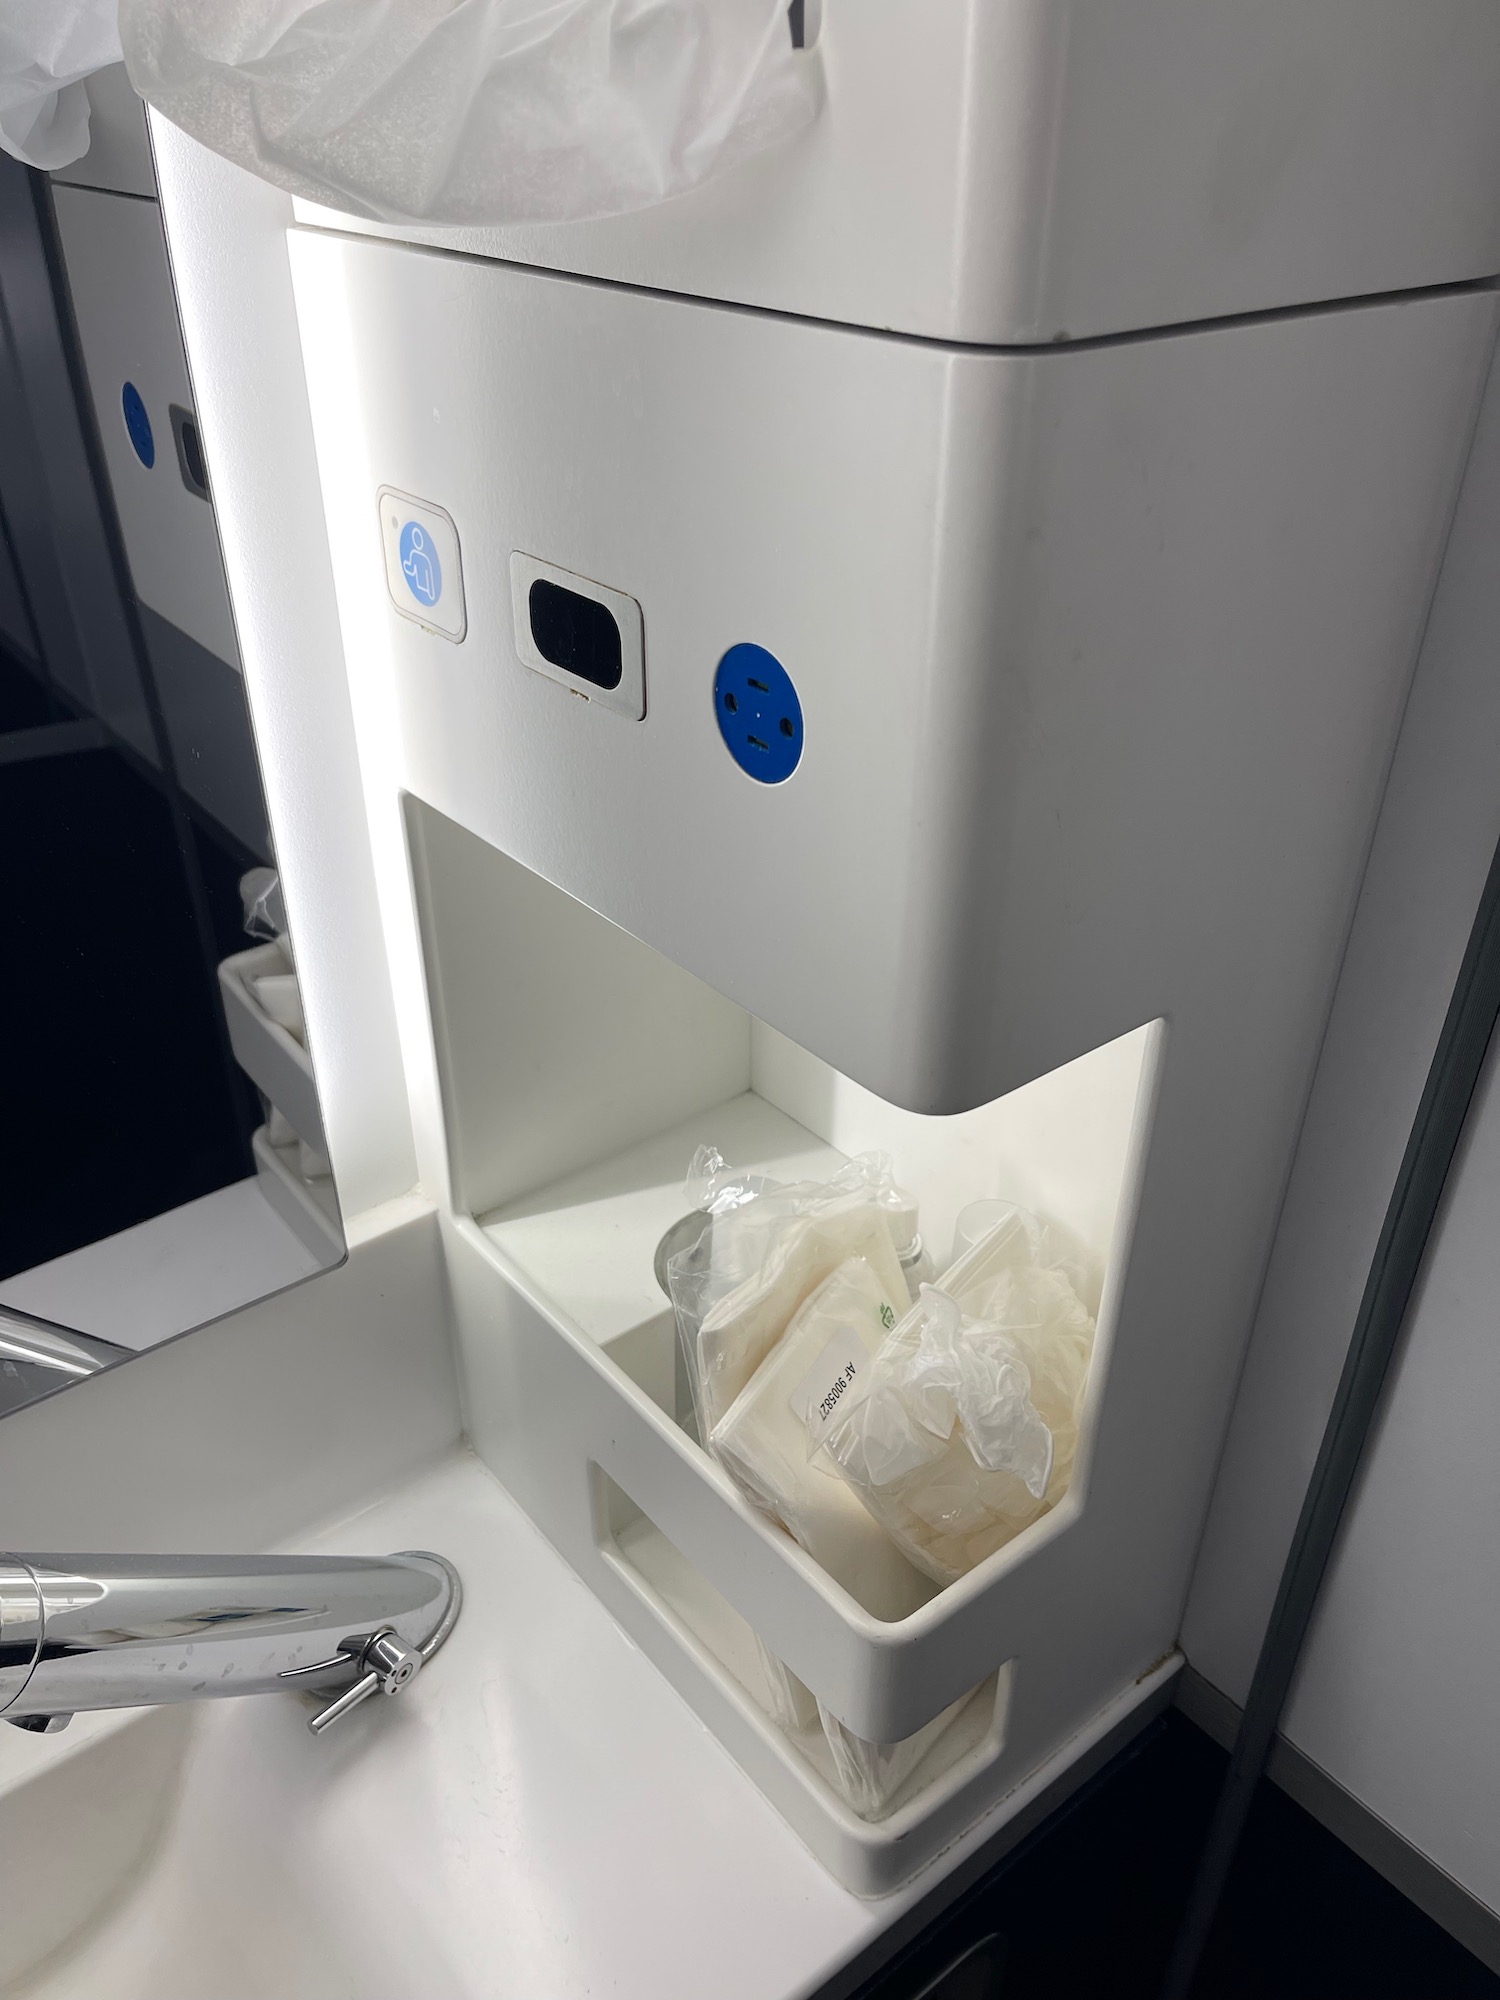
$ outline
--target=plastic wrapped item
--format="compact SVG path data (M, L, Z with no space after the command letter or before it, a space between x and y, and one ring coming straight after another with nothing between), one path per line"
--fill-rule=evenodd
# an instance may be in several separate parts
M240 878L239 887L246 935L267 941L285 937L287 926L278 870L263 866L249 870Z
M84 83L91 74L122 59L117 0L6 0L0 11L0 147L29 166L50 171L69 165L86 155L90 141L90 111Z
M692 1361L700 1410L723 1411L699 1433L748 1496L874 1616L895 1622L932 1598L933 1588L822 1454L808 1450L807 1412L832 1400L833 1411L907 1306L907 1280L893 1240L914 1235L915 1205L896 1188L888 1158L877 1153L851 1161L831 1183L783 1185L731 1171L718 1153L702 1148L689 1172L688 1195L706 1214L697 1242L666 1261L666 1279ZM874 1744L857 1737L757 1640L772 1718L794 1734L820 1722L841 1794L861 1817L877 1818L965 1705L962 1700L901 1744ZM741 1383L726 1408L720 1403L728 1382Z
M290 967L295 967L295 957L288 929L284 902L277 870L269 867L257 867L240 878L239 886L246 934L260 940L277 942Z
M882 1196L881 1203L907 1284L908 1302L914 1303L923 1283L930 1283L937 1274L932 1257L925 1247L919 1228L919 1206L915 1197L893 1184Z
M901 1300L906 1288L879 1198L893 1183L889 1159L876 1153L851 1160L831 1182L781 1186L730 1175L721 1161L705 1175L703 1168L719 1156L699 1154L688 1187L708 1204L709 1221L697 1242L667 1262L667 1278L693 1386L700 1436L706 1440L809 1296L848 1257L867 1256L891 1299Z
M830 1183L779 1184L764 1176L733 1171L716 1149L701 1146L690 1165L685 1193L705 1217L703 1229L685 1249L666 1259L664 1275L673 1306L700 1439L706 1440L781 1334L805 1296L843 1260L844 1250L873 1249L890 1296L899 1302L905 1288L878 1201L893 1186L889 1160L878 1154L853 1161ZM773 1718L792 1731L811 1725L817 1712L812 1693L757 1638Z
M919 1302L887 1337L866 1376L867 1389L821 1437L821 1447L914 1564L940 1585L955 1581L1057 1503L1070 1483L1076 1451L1078 1411L1093 1345L1094 1327L1064 1266L1052 1260L1043 1230L1034 1218L1012 1209L944 1275L940 1289L924 1287Z
M804 1303L770 1353L710 1435L710 1448L750 1497L870 1613L891 1623L908 1615L935 1594L931 1580L914 1566L821 1451L808 1452L808 1416L860 1376L906 1305L904 1288L893 1297L864 1256L844 1261ZM838 1788L857 1814L877 1818L965 1704L961 1700L913 1736L893 1744L874 1744L855 1735L820 1702L814 1706L831 1753ZM763 1650L773 1715L784 1727L799 1728L811 1721L815 1699L800 1681Z
M1000 1199L987 1199L973 1202L961 1210L956 1218L954 1239L950 1263L956 1262L970 1250L974 1248L1000 1223L1013 1213L1012 1205Z
M209 148L293 194L378 220L479 225L579 220L638 210L690 189L795 134L816 117L822 95L819 58L794 47L785 0L221 0L120 0L119 29L132 84L147 101Z
M745 1492L873 1616L889 1622L904 1618L934 1595L930 1581L913 1566L820 1451L808 1452L809 1417L861 1377L904 1305L904 1288L878 1273L866 1256L853 1256L840 1263L794 1314L782 1337L711 1432L708 1446Z

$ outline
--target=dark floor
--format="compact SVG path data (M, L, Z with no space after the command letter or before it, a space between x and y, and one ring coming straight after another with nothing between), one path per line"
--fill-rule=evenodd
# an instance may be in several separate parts
M116 750L98 749L0 764L0 851L8 857L3 924L6 977L0 1002L0 1134L0 1278L52 1258L244 1177L254 1170L247 1141L260 1116L253 1090L225 1058L211 960L245 946L236 881L247 862L202 824L191 829L213 934L208 953L200 945L171 811L164 794ZM0 656L0 737L69 719L24 667Z
M862 2000L1155 2000L1227 1755L1173 1710L1035 1834L911 1950L861 1991ZM1265 1783L1194 1990L1195 2000L1500 2000L1499 1979L1274 1786Z

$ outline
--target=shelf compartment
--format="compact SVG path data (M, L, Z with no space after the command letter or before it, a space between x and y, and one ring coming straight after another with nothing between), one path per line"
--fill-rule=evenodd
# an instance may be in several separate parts
M294 969L279 945L273 940L227 958L218 967L220 989L232 1048L236 1061L302 1139L326 1157L327 1149L320 1104L309 1051L267 1013L256 998L254 981L261 976L290 973Z
M1162 1038L1152 1023L995 1102L952 1117L928 1117L886 1104L456 824L410 798L408 820L445 1118L451 1191L444 1217L470 1433L480 1451L562 1553L659 1664L828 1867L864 1895L892 1890L977 1819L997 1813L1064 1735L1093 1722L1073 1713L1065 1660L1087 1622L1086 1567L1067 1554L1082 1516ZM688 1208L683 1179L695 1148L713 1143L735 1167L785 1178L828 1178L852 1153L884 1149L915 1194L940 1267L960 1208L972 1199L1005 1196L1042 1213L1074 1254L1098 1329L1073 1487L1055 1509L969 1574L896 1625L875 1620L747 1500L674 1418L675 1327L652 1268L659 1238ZM752 1632L855 1734L875 1744L902 1741L1003 1671L1006 1698L975 1739L968 1710L933 1755L889 1817L868 1826L837 1798L815 1756L769 1719L741 1659ZM1139 1662L1143 1689L1166 1663Z

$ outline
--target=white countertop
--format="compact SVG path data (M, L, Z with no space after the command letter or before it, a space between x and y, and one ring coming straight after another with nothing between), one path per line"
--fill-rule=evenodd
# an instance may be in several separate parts
M572 1996L624 1995L640 2000L789 2000L812 1993L916 1902L926 1883L878 1903L861 1903L827 1875L480 1463L465 1452L335 1528L300 1540L299 1547L369 1554L432 1546L456 1562L465 1582L465 1610L449 1643L400 1700L370 1703L322 1740L309 1736L303 1703L270 1699L204 1704L196 1711L180 1803L157 1856L121 1908L29 1991L40 2000L286 2000L572 2000Z

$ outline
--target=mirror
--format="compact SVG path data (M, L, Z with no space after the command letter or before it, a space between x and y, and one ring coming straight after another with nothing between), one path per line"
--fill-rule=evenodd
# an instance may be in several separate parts
M341 1262L345 1251L221 560L211 492L212 458L194 417L142 106L128 90L96 95L91 152L63 174L46 177L0 155L0 827L7 856L5 1053L0 1058L0 1413Z

